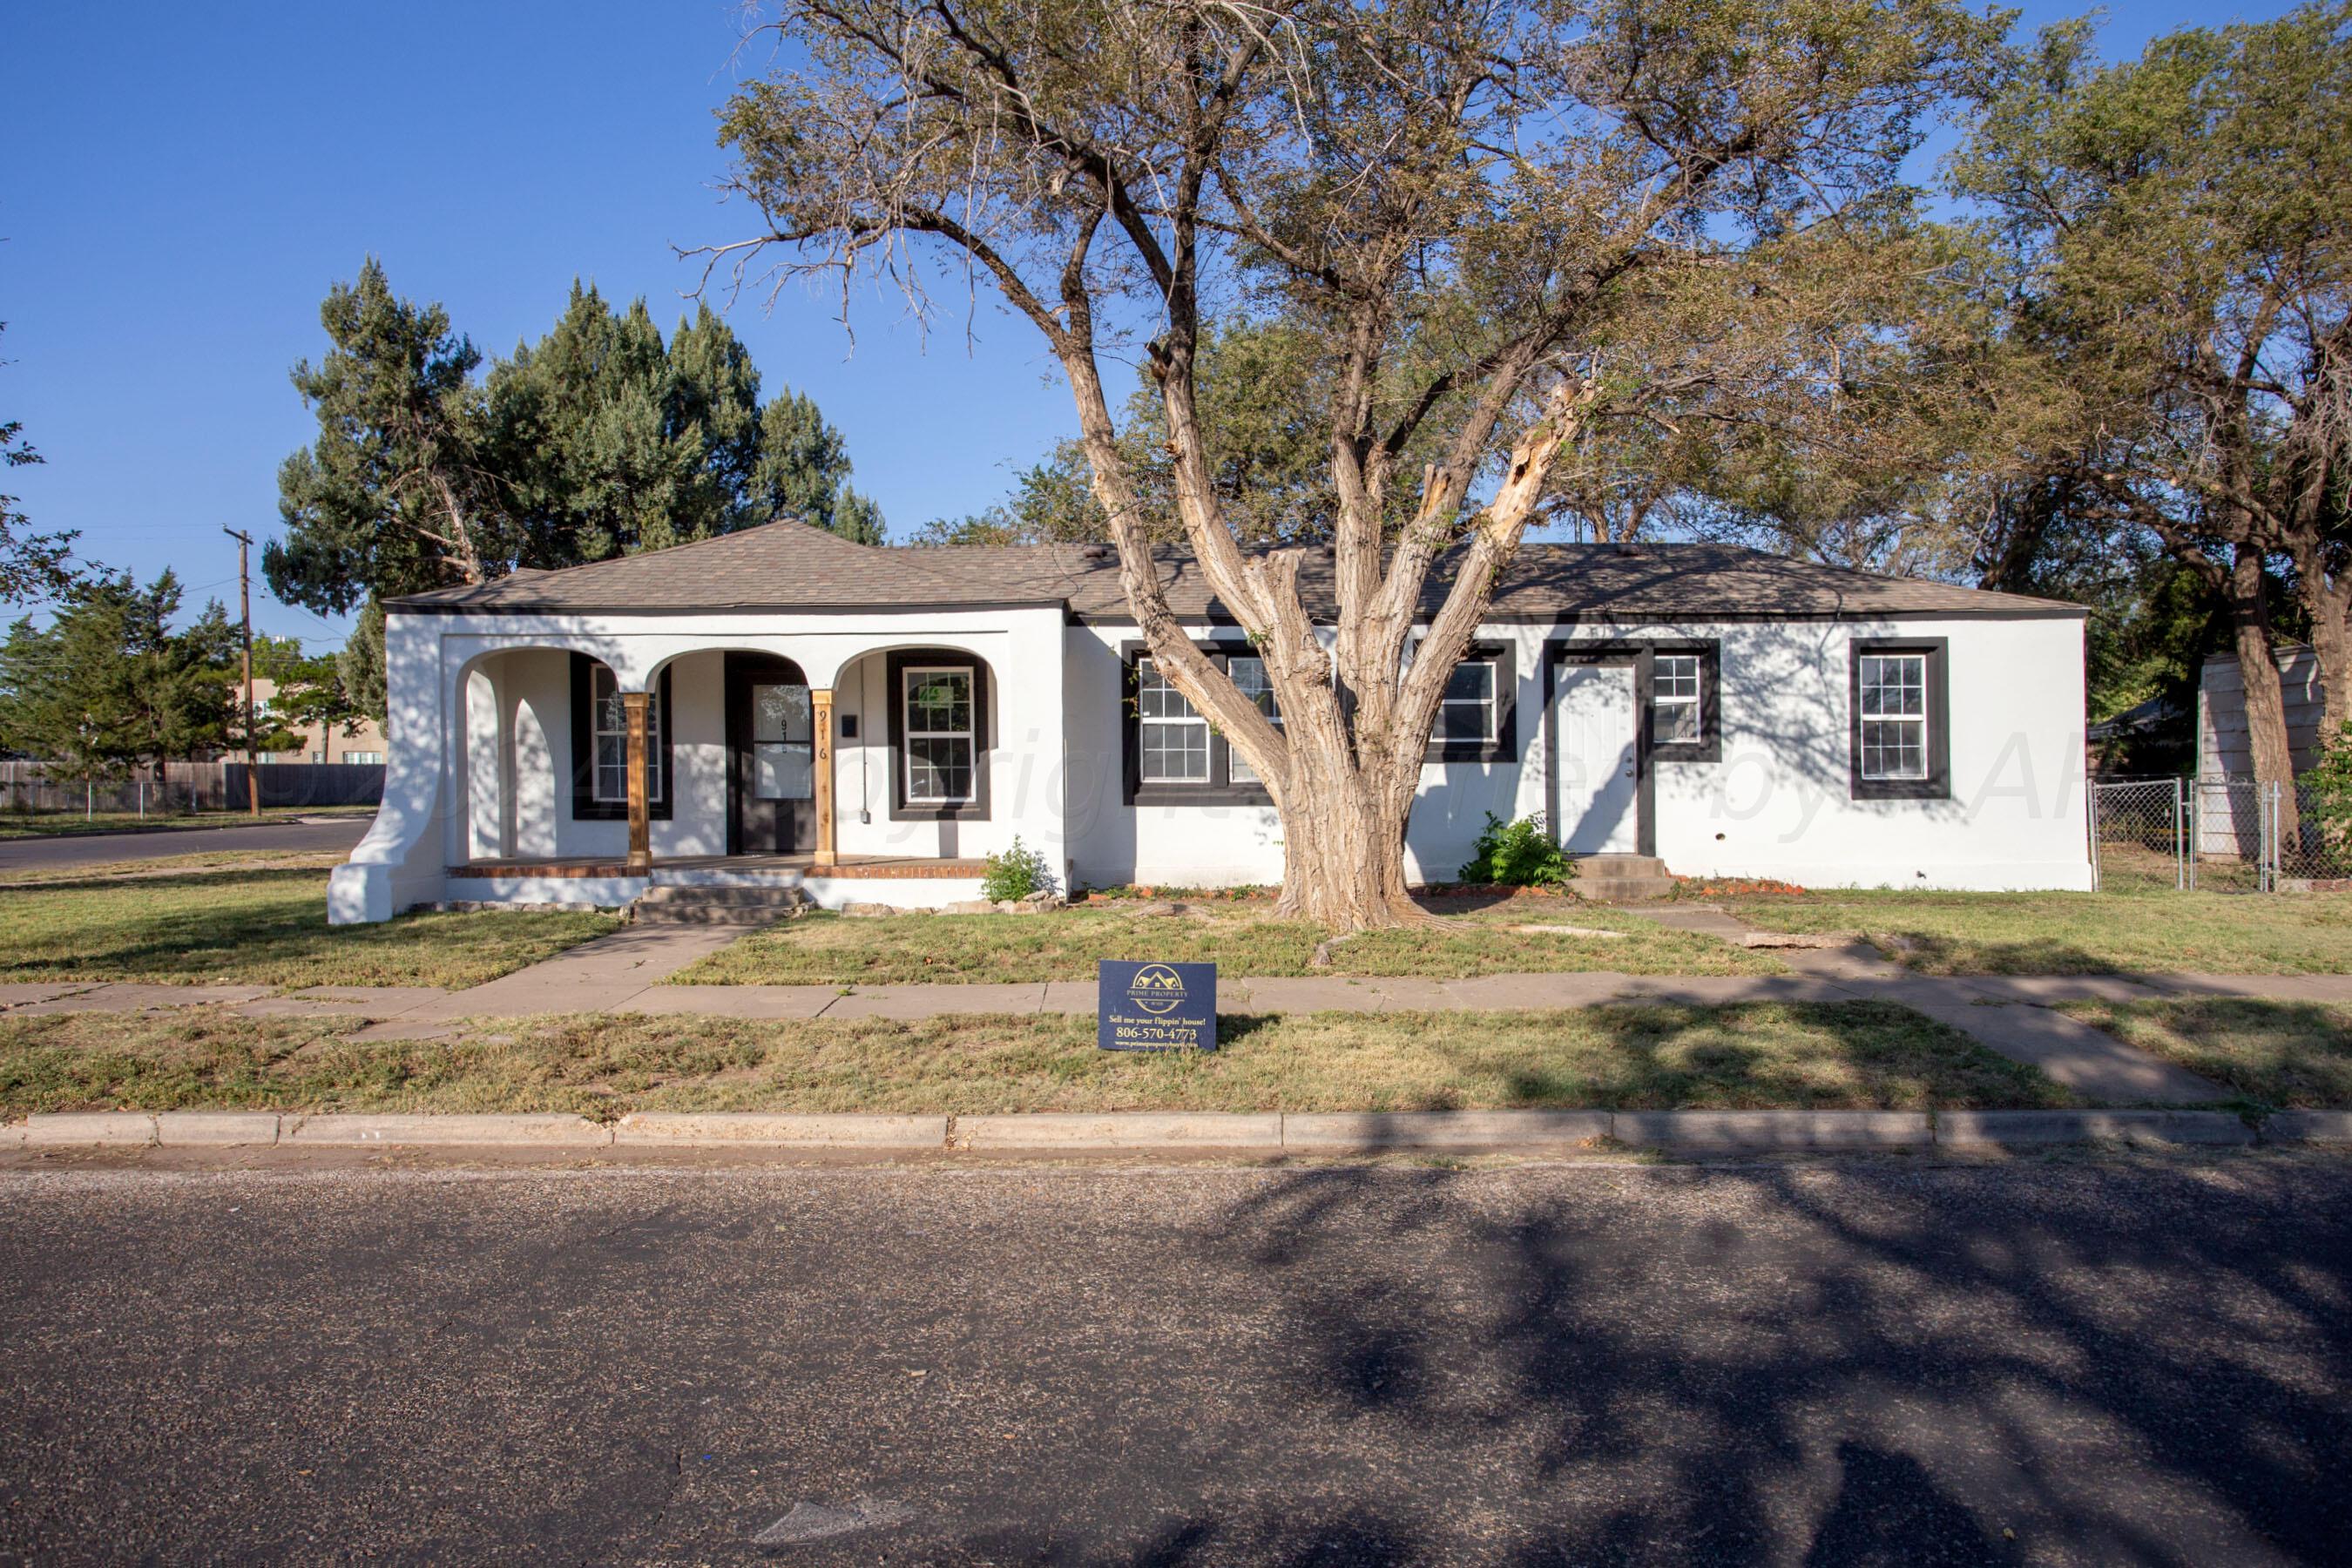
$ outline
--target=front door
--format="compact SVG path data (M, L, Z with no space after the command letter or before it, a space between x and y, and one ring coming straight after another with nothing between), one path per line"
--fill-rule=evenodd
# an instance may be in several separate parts
M1561 667L1554 706L1559 753L1553 821L1561 847L1571 854L1634 853L1639 844L1639 798L1635 673L1632 665L1569 663Z
M800 668L789 660L764 655L728 654L726 663L730 821L729 853L751 856L804 852L814 846L813 711L809 689Z

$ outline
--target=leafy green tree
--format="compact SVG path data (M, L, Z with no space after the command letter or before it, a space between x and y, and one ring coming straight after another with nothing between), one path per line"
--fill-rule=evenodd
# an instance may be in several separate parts
M294 384L320 419L320 435L312 447L291 455L279 468L280 513L288 533L263 551L264 576L279 599L326 613L341 613L370 598L485 580L513 569L520 543L504 513L490 458L486 399L471 376L481 357L437 304L420 306L394 295L381 263L370 257L354 285L334 285L320 312L332 349L317 365L304 361L291 373Z
M34 533L16 497L0 491L0 603L15 603L48 597L61 592L73 579L69 563L74 532ZM22 436L22 421L0 421L0 468L11 468L44 462L44 458Z
M2266 783L2292 776L2283 700L2273 662L2273 563L2282 562L2323 668L2330 732L2352 712L2352 540L2346 507L2352 432L2352 11L2336 3L2305 5L2272 22L2180 31L2154 40L2137 60L2100 67L2084 23L2049 28L1953 164L1957 189L1987 204L2016 257L2034 342L2053 368L2049 384L2077 426L2072 474L2116 520L2146 531L2228 605L2245 687L2254 771Z
M1062 370L1138 628L1171 680L1265 779L1282 818L1285 911L1349 931L1423 919L1406 891L1402 843L1440 696L1589 411L1613 394L1608 349L1678 283L1735 271L1769 289L1775 248L1887 199L1925 116L1989 58L1999 27L1945 0L1581 0L1503 8L1455 0L1370 7L1314 0L1264 13L1196 0L981 0L946 11L926 0L782 0L776 69L738 91L721 123L735 189L761 216L756 235L709 252L713 267L751 268L782 249L776 279L887 276L923 310L942 285L965 300L975 287L1034 328ZM1246 552L1251 533L1291 515L1280 488L1235 465L1203 396L1203 357L1228 300L1292 336L1322 456L1339 614L1327 645L1297 590L1302 551ZM1177 531L1263 658L1283 725L1194 648L1162 593L1150 548ZM1140 353L1172 480L1163 511L1129 457L1104 359ZM1647 363L1675 374L1725 348L1708 334L1652 345Z
M275 690L269 703L270 717L278 722L273 731L257 736L260 750L289 750L299 744L302 731L314 724L325 730L340 729L347 736L356 734L362 722L370 716L352 698L344 684L341 652L307 653L299 639L256 637L253 664L257 677L271 680Z
M161 774L163 763L219 747L230 736L234 653L239 636L221 605L214 601L184 629L173 630L184 591L168 569L142 589L128 573L98 574L68 589L48 626L20 619L0 648L0 746L52 762L72 778L121 778L144 764Z

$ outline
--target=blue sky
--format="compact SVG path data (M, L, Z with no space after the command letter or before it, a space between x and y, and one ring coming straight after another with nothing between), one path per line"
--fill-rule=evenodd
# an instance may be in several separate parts
M760 55L735 58L740 7L728 0L626 5L609 0L408 0L400 5L74 4L15 6L0 57L0 404L48 460L7 475L38 527L80 529L84 554L147 574L172 564L197 599L235 596L235 549L223 526L275 534L277 465L316 430L286 377L293 362L322 352L319 300L373 252L404 295L439 300L488 354L551 326L576 274L620 301L643 293L667 329L697 273L670 248L741 237L751 216L718 202L713 111ZM878 500L895 532L983 506L1073 425L1068 400L1028 325L983 310L971 349L955 325L924 342L889 299L864 302L854 353L835 318L837 301L793 291L769 310L748 297L730 312L772 392L785 383L810 393L847 437L859 486ZM2158 32L2286 8L2167 4L2113 7L2103 37L2109 54L2129 54ZM336 641L343 628L256 591L257 627L314 641ZM2033 5L2029 24L2069 14L2066 7Z

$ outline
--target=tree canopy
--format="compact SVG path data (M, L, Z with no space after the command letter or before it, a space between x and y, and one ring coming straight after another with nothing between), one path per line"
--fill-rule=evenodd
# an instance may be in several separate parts
M50 761L68 778L116 778L221 745L230 731L233 659L239 635L216 600L182 630L171 626L181 606L184 590L168 569L143 588L127 573L100 573L67 589L47 626L20 618L0 646L0 747Z
M420 305L395 295L381 264L371 258L354 284L335 286L320 312L332 348L317 364L299 364L292 379L320 421L315 444L289 457L279 474L285 536L264 550L263 574L279 598L331 614L398 594L495 577L520 567L556 568L730 531L787 515L871 542L883 535L879 510L852 489L845 444L808 397L788 390L762 404L760 377L744 346L715 311L698 307L665 341L642 299L615 310L593 287L577 284L551 331L478 375L484 358L437 304Z
M1502 8L1440 0L1368 7L1321 0L1242 9L1197 0L784 0L777 68L739 91L722 123L736 191L761 214L760 232L709 254L732 278L887 275L925 312L947 294L982 290L1040 333L1071 389L1093 492L1118 552L1125 591L1159 668L1265 779L1284 819L1284 909L1350 928L1417 918L1403 888L1402 837L1439 698L1524 530L1544 511L1561 455L1602 412L1639 405L1648 387L1814 381L1822 358L1778 283L1869 268L1871 218L1903 204L1899 173L1926 118L1985 67L2000 27L1941 0L1672 0L1660 5L1577 0ZM1231 461L1250 437L1246 402L1205 404L1201 391L1221 320L1263 322L1312 397L1273 405L1312 425L1339 608L1327 645L1297 592L1299 549L1250 550L1254 532L1289 516L1282 479ZM1282 723L1191 644L1165 601L1150 546L1178 531L1262 658ZM1170 478L1162 497L1131 457L1104 361L1131 352L1145 364ZM1682 300L1727 288L1750 303L1740 339ZM1423 588L1434 574L1446 596L1424 624Z

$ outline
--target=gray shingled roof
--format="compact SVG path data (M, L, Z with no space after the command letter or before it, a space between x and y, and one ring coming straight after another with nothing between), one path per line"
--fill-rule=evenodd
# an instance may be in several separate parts
M416 613L667 612L1061 605L1081 621L1129 619L1115 557L1107 547L1072 544L933 549L862 546L801 523L785 521L655 552L558 571L522 572L479 586L443 589L392 600L390 608ZM1496 593L1489 619L1630 621L1775 617L1869 618L1896 616L2080 616L2077 605L1860 572L1713 543L1662 543L1633 546L1527 544ZM1169 548L1156 556L1172 608L1186 619L1226 619L1188 552ZM1329 557L1310 552L1300 574L1301 591L1318 617L1334 612ZM1443 561L1424 593L1424 608L1433 611L1451 584Z

